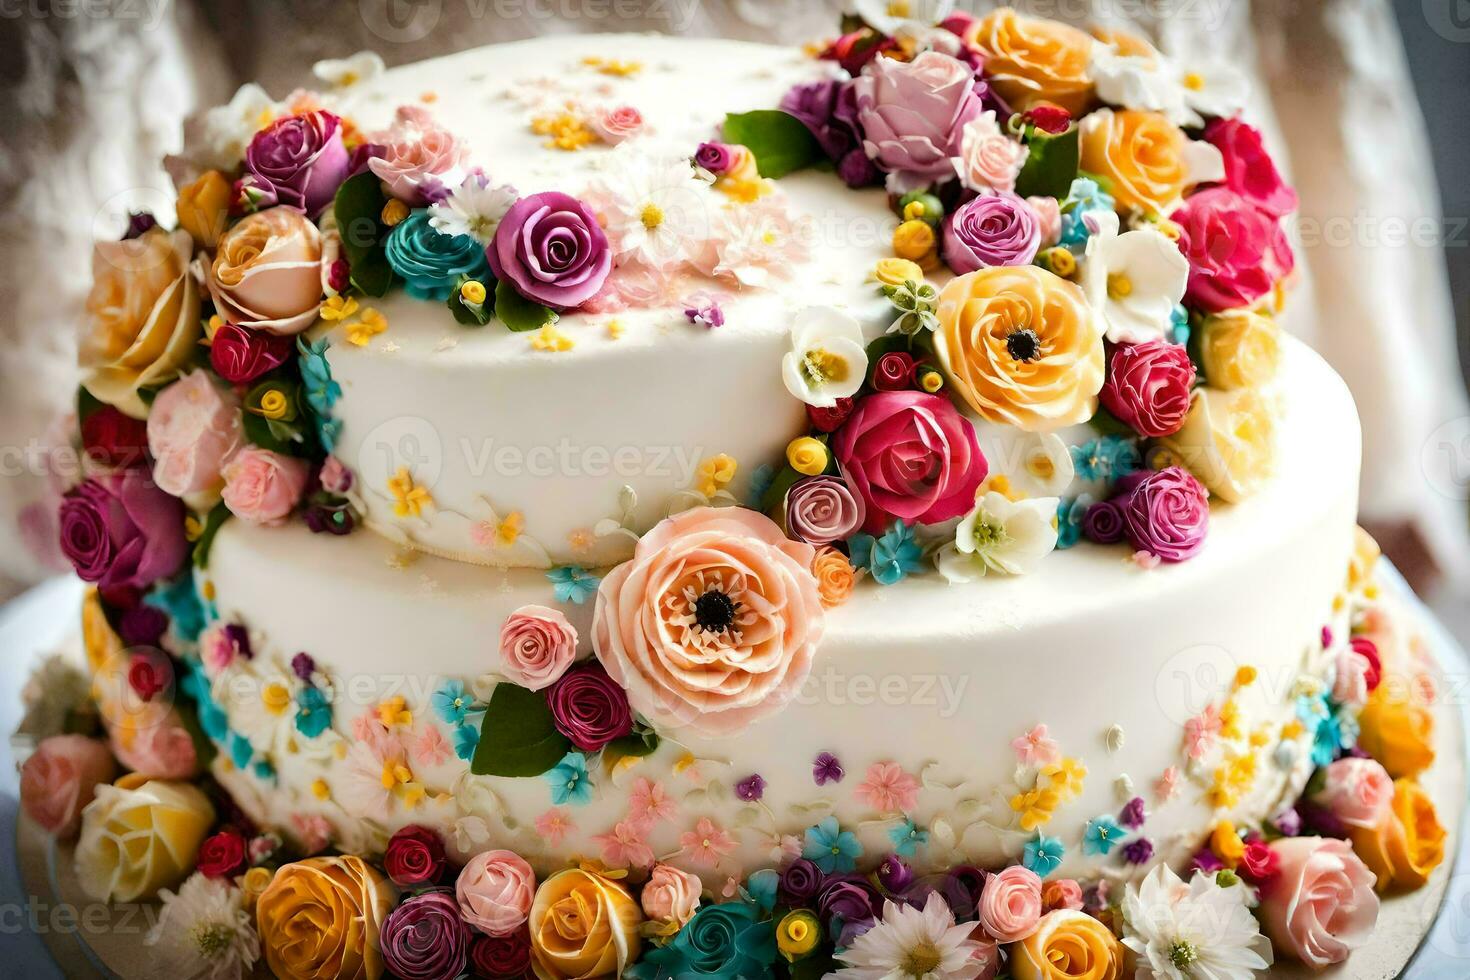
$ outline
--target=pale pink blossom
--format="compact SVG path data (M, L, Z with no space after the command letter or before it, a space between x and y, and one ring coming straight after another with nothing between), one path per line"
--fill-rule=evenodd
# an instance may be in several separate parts
M552 808L537 817L534 823L537 834L553 846L559 846L565 838L568 833L575 829L575 825L564 809Z
M717 278L732 280L741 285L762 288L771 286L775 280L791 280L808 257L807 231L795 221L784 199L771 195L750 204L733 206L724 211L713 238L713 265L706 270Z
M291 814L291 819L297 841L303 852L308 855L314 854L326 848L330 840L331 832L331 825L325 817L319 814L299 813Z
M864 781L856 787L856 796L880 813L909 812L915 808L920 785L918 780L895 762L879 762L869 767Z
M1210 705L1200 714L1187 720L1185 724L1185 737L1186 751L1190 759L1198 760L1204 757L1215 745L1222 728L1222 722L1218 706Z
M1052 764L1060 760L1060 751L1057 742L1050 738L1046 724L1039 724L1012 741L1011 745L1019 762L1023 765L1033 767Z
M444 737L436 725L428 725L415 741L413 749L415 760L422 766L438 766L447 761L452 751L449 742Z
M611 868L644 868L654 864L654 853L644 839L640 825L630 819L619 822L606 834L594 835L591 839L600 846L602 861Z
M1037 216L1041 234L1040 248L1045 249L1057 244L1060 233L1060 204L1056 198L1043 195L1036 195L1025 198Z
M661 821L671 819L677 814L677 804L666 792L661 784L644 777L638 777L629 795L629 818L637 825L646 829Z
M647 132L647 126L640 112L631 105L600 108L593 113L590 121L592 130L606 143L616 145L634 136Z
M678 279L663 268L638 261L627 261L614 269L597 293L582 304L582 311L595 314L607 314L633 310L648 310L678 305L680 301Z
M396 112L392 127L388 130L369 135L369 141L384 147L383 157L368 160L368 166L383 182L389 193L413 206L428 204L430 192L462 183L467 150L452 133L436 124L427 110L417 106L400 106Z
M1167 802L1175 797L1178 791L1179 769L1174 766L1169 766L1163 772L1155 784L1155 793L1160 802Z
M993 110L987 110L965 124L961 136L960 156L953 158L955 170L963 184L968 188L982 194L1012 191L1021 168L1028 155L1028 150L1022 143L1004 134Z
M739 845L730 835L707 817L701 817L694 829L681 835L680 841L681 851L692 863L704 867L712 868L717 867L722 859L735 851Z

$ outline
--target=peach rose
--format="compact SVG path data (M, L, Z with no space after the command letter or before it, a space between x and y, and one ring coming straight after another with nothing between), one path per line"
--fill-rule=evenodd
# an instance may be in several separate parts
M1181 130L1158 112L1102 109L1087 116L1081 123L1081 169L1107 179L1118 210L1124 212L1136 207L1148 214L1166 214L1193 185L1223 178L1223 165L1219 152L1209 144L1189 140Z
M979 921L989 935L1001 943L1013 943L1024 939L1037 929L1042 913L1042 883L1040 877L1025 867L1014 865L987 876L978 906Z
M200 293L188 268L192 247L190 236L182 230L170 233L156 227L128 241L98 243L94 249L92 266L93 284L85 305L90 320L80 341L79 358L84 386L93 396L135 418L145 418L149 411L138 390L170 382L190 360L202 334Z
M594 614L594 649L611 679L625 689L633 707L658 727L687 729L712 737L734 735L753 722L779 711L795 694L807 676L825 623L817 582L810 570L815 550L810 545L789 540L769 518L746 509L700 507L666 519L641 538L632 558L612 570L601 582Z
M463 165L469 151L451 132L439 126L428 111L419 106L401 106L397 109L391 129L369 135L369 141L383 147L383 156L368 160L368 167L382 181L386 192L412 206L428 204L427 192L432 188L457 186L463 178Z
M1105 372L1104 325L1087 304L1081 288L1036 266L986 268L954 278L940 291L935 348L957 394L982 419L1032 431L1045 431L1086 421L1094 415Z
M1282 838L1270 845L1280 859L1279 874L1262 898L1258 913L1277 952L1288 955L1315 969L1344 961L1352 951L1367 942L1378 917L1379 901L1373 890L1374 875L1354 853L1346 841L1313 837Z
M817 581L820 601L826 609L844 604L850 596L858 575L847 556L833 546L825 546L817 551L812 564L812 572Z
M1377 826L1353 825L1350 835L1354 851L1377 877L1376 888L1380 892L1413 890L1424 885L1430 875L1444 859L1446 833L1438 818L1433 802L1417 784L1409 780L1398 780L1392 784L1392 800Z
M235 454L223 468L224 488L221 497L232 514L252 524L275 525L282 523L294 508L305 490L310 468L306 461L253 446L248 446Z
M549 686L563 675L575 659L578 635L576 630L561 611L538 605L526 605L516 610L505 620L500 633L500 647L501 670L512 682L537 692Z
M1081 910L1083 906L1083 893L1080 885L1075 879L1054 879L1042 883L1042 898L1044 909L1049 912L1059 909Z
M194 738L182 722L177 711L171 709L149 717L129 713L110 726L110 745L119 762L133 772L151 778L181 780L193 779L201 770Z
M208 170L192 182L179 188L176 209L179 227L187 231L200 246L206 249L215 248L229 220L228 213L233 189L230 181L218 170Z
M1253 494L1269 476L1274 466L1276 412L1267 399L1254 389L1246 388L1228 391L1211 388L1196 388L1183 426L1176 432L1160 440L1160 444L1177 458L1177 462L1198 478L1213 495L1226 502L1237 502Z
M116 774L116 764L106 745L98 740L75 734L64 734L50 737L42 741L20 769L20 802L27 815L49 834L60 839L72 838L79 829L82 811L93 799L98 785L110 783Z
M147 422L149 452L154 458L153 478L160 488L173 496L183 498L216 492L222 487L222 467L241 445L243 434L240 399L232 391L214 383L207 371L195 371L165 388L154 400Z
M1058 243L1060 231L1060 202L1055 198L1043 195L1033 195L1025 199L1037 216L1040 233L1040 248L1044 250Z
M1433 744L1433 716L1406 686L1386 678L1368 699L1359 716L1360 731L1358 746L1381 763L1386 771L1396 779L1413 777L1429 767L1435 759Z
M1370 759L1346 757L1329 764L1324 771L1325 781L1322 790L1315 795L1314 801L1328 810L1338 820L1349 827L1372 828L1379 826L1389 813L1394 795L1394 786L1391 778L1379 763Z
M701 879L695 875L666 864L656 864L641 892L641 903L643 911L648 919L668 929L670 934L687 923L699 906L703 887Z
M469 925L490 936L508 936L520 929L530 912L536 886L535 875L528 862L509 850L490 850L471 857L457 877L455 889L461 915Z
M1112 932L1098 920L1080 911L1061 909L1046 914L1034 932L1024 940L1011 948L1011 970L1017 980L1119 980L1124 970L1124 949Z
M998 93L1015 111L1023 111L1042 103L1050 102L1065 108L1074 116L1080 115L1092 101L1093 85L1088 73L1093 42L1084 32L1051 20L1022 16L1009 7L1003 7L972 23L964 30L963 39L985 55L985 74Z
M320 230L300 212L282 205L246 216L221 237L215 257L208 267L206 283L219 313L229 323L278 335L296 335L315 323L323 298L323 242Z
M256 921L267 965L275 975L284 978L335 978L339 980L376 980L385 973L379 942L380 929L394 902L394 888L375 868L356 856L322 856L281 866L256 902Z
M540 980L563 980L619 975L637 958L641 945L638 929L642 917L637 903L622 884L579 867L559 872L546 880L537 891L529 916L534 971Z
M994 192L1009 192L1014 189L1017 176L1028 155L1027 148L1003 132L998 122L994 110L989 110L967 123L962 131L960 156L953 159L956 171L962 183L968 188L982 194Z
M150 780L134 775L122 778L112 785L98 785L93 801L83 810L81 832L74 854L76 872L83 890L98 901L131 902L151 898L161 888L174 888L192 872L200 844L215 818L214 808L199 789L186 783Z

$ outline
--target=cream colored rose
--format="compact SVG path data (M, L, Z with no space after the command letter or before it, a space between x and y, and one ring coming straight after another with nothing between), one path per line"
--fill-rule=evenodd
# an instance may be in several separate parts
M222 236L214 258L207 271L207 285L220 314L231 323L280 335L295 335L315 323L323 296L323 239L317 227L296 210L281 205L245 217Z
M1080 287L1034 265L986 268L952 279L939 294L934 347L956 393L983 419L1032 431L1045 431L1086 421L1094 415L1105 372L1103 322L1087 304Z
M1089 114L1081 123L1081 169L1106 178L1120 213L1135 207L1148 214L1165 214L1196 184L1224 178L1223 161L1219 150L1204 141L1193 141L1159 112L1104 109Z
M155 228L132 240L97 243L93 255L93 285L86 302L89 321L80 342L79 363L83 371L83 384L93 396L135 418L146 418L148 408L138 393L141 388L158 386L173 380L191 356L202 333L199 290L187 269L193 244L187 232Z
M1221 390L1201 387L1195 391L1189 413L1182 428L1159 442L1168 450L1217 497L1226 502L1237 502L1253 494L1270 474L1274 463L1276 406L1254 389Z
M1206 317L1201 325L1199 348L1202 367L1206 378L1212 387L1224 389L1260 387L1272 380L1278 371L1281 358L1280 329L1270 317L1245 309L1232 309Z
M1075 116L1080 115L1093 100L1093 84L1088 73L1093 45L1092 39L1080 30L1051 20L1024 16L1007 7L1003 7L974 22L965 31L964 40L985 54L985 74L1001 97L1015 110L1022 111L1047 101L1063 107Z
M81 834L75 852L76 873L85 892L99 901L129 902L150 898L161 888L175 888L193 871L198 849L215 818L214 808L199 789L189 784L128 776L111 785L98 787L93 802L83 811Z

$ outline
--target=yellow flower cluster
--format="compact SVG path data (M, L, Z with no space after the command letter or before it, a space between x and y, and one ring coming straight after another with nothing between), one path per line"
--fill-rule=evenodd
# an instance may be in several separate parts
M1055 763L1044 766L1040 771L1036 786L1013 795L1009 801L1010 808L1018 814L1021 828L1029 833L1050 822L1058 806L1080 795L1088 772L1085 765L1076 758L1066 757Z
M598 136L587 124L581 115L569 106L563 111L553 114L538 116L532 119L531 129L534 134L549 137L544 144L547 148L570 152L578 151L588 145L598 141Z
M737 461L728 455L722 453L701 461L697 475L696 489L704 496L710 497L727 486L733 479L738 467Z
M553 324L547 324L531 336L531 342L532 349L543 352L563 352L570 351L575 345L573 340L565 334L556 329Z
M355 346L362 347L367 345L373 337L383 333L388 329L388 322L385 316L373 308L364 308L358 320L344 323L343 328L347 341ZM342 314L341 319L351 316L357 307L356 301L349 298L341 309L347 311Z
M394 501L394 513L398 518L421 517L424 508L433 505L434 501L428 489L416 484L410 470L406 467L401 467L389 481L388 490Z

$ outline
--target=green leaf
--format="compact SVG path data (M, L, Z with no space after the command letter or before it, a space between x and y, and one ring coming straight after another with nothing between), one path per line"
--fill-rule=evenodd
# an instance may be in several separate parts
M784 513L784 504L787 492L793 485L804 477L788 464L785 464L760 499L760 510L780 522Z
M794 117L780 110L756 110L751 112L730 114L726 116L722 132L725 141L746 146L752 153L761 177L776 179L825 159L821 146L805 125Z
M1017 178L1015 193L1021 196L1047 196L1062 199L1067 196L1073 179L1077 176L1080 159L1079 130L1075 123L1062 134L1052 135L1031 127L1031 137L1026 141L1029 151L1028 157Z
M791 964L789 968L791 980L817 980L837 971L840 966L829 952L819 950L815 954Z
M604 748L605 761L610 768L623 758L644 758L658 750L661 739L653 729L640 723L636 726L631 734L615 739Z
M253 412L243 412L243 426L246 437L252 444L267 450L287 455L294 455L294 442L289 433L279 432L276 424Z
M548 307L529 300L522 296L504 280L496 284L494 313L508 329L514 332L520 332L536 330L556 320L558 315Z
M93 395L84 387L79 386L77 390L77 417L79 422L85 422L88 417L98 410L104 407L103 403Z
M543 695L509 683L499 683L494 690L482 723L481 736L471 763L473 774L518 777L538 776L553 768L572 748L571 742L555 728L550 709Z
M226 505L222 502L214 507L205 517L202 531L194 546L192 559L195 567L202 569L207 568L209 554L215 537L219 529L231 515Z
M334 201L334 212L344 253L349 263L352 283L369 296L384 296L392 284L393 272L387 261L383 245L387 230L380 218L386 199L377 176L368 170L349 178L340 186Z

